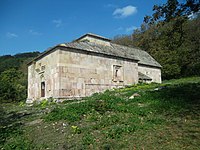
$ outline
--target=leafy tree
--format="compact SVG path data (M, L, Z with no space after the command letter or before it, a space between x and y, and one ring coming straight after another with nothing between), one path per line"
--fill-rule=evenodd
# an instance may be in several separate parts
M13 56L10 55L0 56L0 73L8 69L13 68L18 69L16 70L21 70L22 67L20 66L25 66L28 62L29 61L35 57L36 57L41 53L37 52L30 52L26 53L20 53ZM27 69L22 68L24 69L22 70L24 73L27 72Z
M114 43L116 43L122 45L129 46L133 46L132 36L128 35L117 35L119 36L115 36L112 41Z
M117 36L117 39L114 39L114 42L126 45L126 43L135 47L139 47L151 54L163 67L162 70L162 76L164 79L177 78L182 76L199 75L200 65L199 61L200 57L200 45L199 41L200 31L200 17L198 16L200 8L200 4L199 0L188 0L184 2L186 3L181 3L177 0L168 0L166 3L159 6L155 4L153 8L154 13L150 16L144 17L144 23L142 24L140 29L134 30L133 34L122 37ZM197 16L191 19L190 15Z
M16 58L25 58L32 57L36 57L41 53L37 51L35 52L31 52L23 53L19 53L13 56Z
M20 101L25 99L26 97L26 86L23 85L23 73L15 69L10 69L1 73L0 78L0 100L3 101Z
M189 16L198 12L199 12L200 6L200 1L198 0L186 0L185 3L179 3L179 1L177 0L168 0L165 4L158 6L159 5L154 5L153 8L154 14L153 12L152 16L145 16L144 19L144 23L152 24L159 23L165 23L169 22L173 20L177 20L180 17L187 19L188 19L188 15Z
M8 102L9 101L20 101L25 99L26 98L27 80L27 71L28 73L27 67L27 63L32 59L40 54L39 52L30 52L26 53L23 53L17 54L13 56L10 55L0 56L0 100Z
M182 73L183 74L186 76L191 75L200 75L200 39L199 41L200 33L200 16L199 17L198 15L196 19L190 20L184 25L184 29L185 35L184 41L182 45L179 49L180 49L179 52L180 58L181 58L179 63L181 67Z

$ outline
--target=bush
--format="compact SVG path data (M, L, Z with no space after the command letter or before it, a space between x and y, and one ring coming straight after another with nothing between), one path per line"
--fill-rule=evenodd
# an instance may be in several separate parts
M26 87L27 86L23 85L24 74L22 72L18 71L15 69L10 69L5 71L0 74L0 100L3 101L13 101L17 102L20 101L25 100L26 96Z

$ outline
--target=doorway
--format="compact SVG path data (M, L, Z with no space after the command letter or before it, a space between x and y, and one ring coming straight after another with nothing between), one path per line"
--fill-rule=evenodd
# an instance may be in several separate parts
M45 82L41 82L41 97L45 97Z

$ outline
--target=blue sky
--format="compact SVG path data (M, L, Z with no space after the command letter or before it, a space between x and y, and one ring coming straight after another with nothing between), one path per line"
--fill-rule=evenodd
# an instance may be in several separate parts
M19 53L35 51L39 51L42 52L48 48L61 43L70 42L75 39L88 32L98 34L112 39L115 35L128 34L133 33L133 29L140 27L144 16L148 14L152 14L152 8L154 4L161 4L166 2L166 0L72 0L74 1L66 0L0 0L0 55L14 54Z

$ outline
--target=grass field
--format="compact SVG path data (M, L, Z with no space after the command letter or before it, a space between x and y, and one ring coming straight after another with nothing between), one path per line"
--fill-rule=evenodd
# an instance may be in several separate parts
M173 80L165 81L161 84L144 84L131 86L121 89L117 89L98 94L97 93L90 97L84 98L82 102L76 103L67 102L62 104L49 103L45 101L40 104L31 107L27 106L22 103L18 104L10 104L6 103L0 104L0 149L28 149L34 150L53 149L59 150L66 149L101 149L105 150L114 149L148 150L155 149L178 150L182 149L189 150L196 150L200 148L200 77L194 77L192 78L185 78L177 80ZM131 96L136 93L137 97L130 99Z

